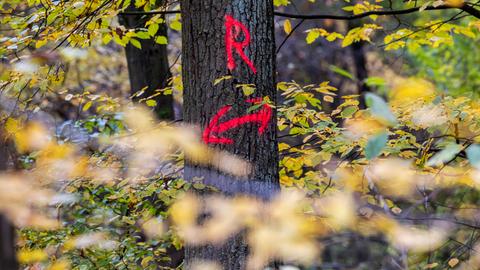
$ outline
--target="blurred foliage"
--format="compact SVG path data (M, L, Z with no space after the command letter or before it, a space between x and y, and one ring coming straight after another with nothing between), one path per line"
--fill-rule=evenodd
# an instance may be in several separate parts
M476 52L478 49L477 42L479 42L478 38L473 39L460 37L455 37L455 42L450 45L444 46L434 49L425 50L425 49L408 50L407 66L412 74L416 74L420 77L429 78L441 90L448 94L457 96L460 95L468 96L472 98L478 98L479 94L478 91L480 84L478 71L476 66L478 54Z

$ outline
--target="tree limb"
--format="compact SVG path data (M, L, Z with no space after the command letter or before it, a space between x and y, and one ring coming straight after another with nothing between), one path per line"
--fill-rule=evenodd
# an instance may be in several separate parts
M420 11L421 7L416 7L412 8L399 10L381 10L371 11L353 15L343 15L321 14L316 14L308 15L288 13L277 11L274 12L275 16L291 18L309 20L333 19L334 20L355 20L374 15L381 16L398 15L414 13ZM475 17L480 19L480 11L476 9L472 6L468 4L465 4L461 7L455 7L444 5L438 6L436 7L430 6L424 9L427 10L437 10L456 9L460 9L469 14ZM123 12L119 15L141 15L164 14L176 14L181 12L178 10L172 10L168 11L139 11Z

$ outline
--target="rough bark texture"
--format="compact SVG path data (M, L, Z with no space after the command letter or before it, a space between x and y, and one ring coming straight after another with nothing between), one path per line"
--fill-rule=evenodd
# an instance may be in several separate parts
M184 94L184 121L199 126L204 130L213 116L225 105L232 105L232 109L220 122L245 115L252 104L244 101L248 98L255 97L269 97L274 103L276 98L275 79L275 51L273 13L273 5L271 0L182 0L181 4L182 16L182 51ZM234 144L222 145L210 145L239 156L252 163L252 171L247 180L236 180L248 182L243 185L228 185L233 176L227 176L211 168L198 168L187 160L185 168L185 179L190 180L196 177L210 179L209 183L229 194L255 190L255 194L260 193L272 193L272 190L278 190L278 153L276 137L276 116L274 111L265 133L259 135L258 124L250 123L230 130L221 134L234 140ZM244 269L248 248L242 236L233 236L224 246L186 247L186 268L190 269L196 260L213 260L219 262L224 269ZM246 55L253 63L257 70L256 75L241 58L234 52L236 67L233 71L228 71L225 41L225 17L226 13L245 25L250 32L251 42L244 50ZM254 84L257 88L251 97L246 97L240 88L235 86L239 84ZM233 78L214 85L215 80L226 75L232 75ZM214 179L222 180L218 185ZM242 35L236 39L242 41ZM239 187L243 190L233 190Z
M129 43L125 48L132 95L144 88L147 87L145 93L138 98L148 97L156 93L155 90L161 89L167 87L169 78L171 77L168 60L167 45L161 45L155 42L153 38L151 39L139 39L141 45L141 49L135 47ZM173 105L173 99L172 95L165 95L161 94L154 98L157 103L155 110L160 119L173 120L174 116ZM130 29L145 27L145 23L148 19L148 16L136 15L124 15L119 18L121 23L126 27ZM167 36L167 25L161 24L156 36ZM133 6L127 9L129 11L140 11ZM163 1L160 1L159 7Z
M15 229L8 219L1 215L0 216L0 269L5 270L17 270L19 266L16 259L15 238ZM8 143L7 143L2 135L2 133L0 130L0 172L8 169L9 159Z

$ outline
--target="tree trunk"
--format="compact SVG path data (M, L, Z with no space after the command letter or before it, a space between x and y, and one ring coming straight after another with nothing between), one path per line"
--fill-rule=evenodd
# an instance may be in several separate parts
M359 102L360 102L359 106L362 110L366 108L364 97L365 99L365 94L371 91L370 86L366 85L365 81L368 77L367 63L365 54L365 43L362 41L358 42L354 42L351 46L353 61L354 62L355 74L357 81L356 81L358 93L360 95ZM349 29L353 29L362 25L359 21L349 21L348 23Z
M146 87L144 94L139 97L135 97L134 100L151 96L157 92L154 90L162 89L168 86L168 81L171 77L168 60L167 45L162 45L155 42L154 38L149 39L139 39L141 45L141 49L135 47L129 43L125 47L129 76L132 96ZM157 103L155 110L157 116L161 119L170 120L174 120L173 101L173 96L161 94L153 98ZM128 29L132 29L144 27L148 17L144 15L124 15L119 18L121 23ZM167 28L165 24L161 24L155 36L167 36ZM133 5L126 10L128 11L142 11ZM160 1L159 6L162 6L163 1Z
M182 16L182 53L184 96L184 121L201 127L203 132L203 140L213 147L227 151L251 162L252 169L249 175L243 180L222 173L212 168L198 167L187 159L185 163L185 180L202 178L228 194L248 193L268 197L279 189L278 178L278 156L276 120L276 113L273 108L271 114L258 109L249 112L248 109L257 101L267 97L275 104L276 97L275 76L275 52L273 10L272 0L182 0L181 4ZM186 264L187 270L198 260L212 260L221 264L224 269L244 269L248 250L243 236L234 236L222 246L186 247ZM230 120L230 127L213 135L205 130L213 127L215 115L219 116L218 125ZM246 96L237 84L253 84L256 88L252 96ZM259 115L266 118L268 123L264 130L257 121L243 122L239 119L258 119ZM214 85L215 80L229 74L233 77ZM220 113L221 109L226 110L225 114ZM257 113L257 116L246 116Z
M11 222L2 215L0 215L0 269L5 270L17 270L19 267L16 257L15 240L15 229ZM8 170L9 158L9 153L8 148L9 144L4 140L6 139L2 136L2 132L0 129L0 172Z

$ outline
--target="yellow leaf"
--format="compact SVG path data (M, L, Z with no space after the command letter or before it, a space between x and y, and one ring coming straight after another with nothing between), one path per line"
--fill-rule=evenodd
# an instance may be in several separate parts
M176 225L181 226L190 226L194 224L198 215L200 201L194 196L189 194L184 197L176 202L170 207L170 211L172 220Z
M103 44L107 44L112 40L112 36L109 34L105 34L102 39Z
M291 3L287 0L274 0L273 3L274 1L274 6L286 6Z
M455 258L453 258L449 260L448 265L453 268L454 267L459 263L459 259Z
M280 175L280 184L283 186L288 187L293 186L294 181L293 178L286 175L282 175L281 177Z
M306 38L307 43L310 44L314 42L320 35L321 34L317 31L311 30L313 31L309 31Z
M288 19L284 21L284 30L286 34L290 34L292 30L292 26L290 20Z
M12 135L16 133L20 128L20 122L17 120L12 118L8 118L5 124L5 131L6 131L8 135Z
M430 263L432 264L428 264L423 268L426 269L432 269L438 266L438 263Z
M429 82L425 80L413 78L411 79L407 79L403 80L394 87L393 88L390 95L392 102L398 103L411 102L419 100L428 101L432 100L435 96L436 93L433 85Z
M49 270L66 270L70 269L70 263L68 261L64 260L59 260L51 265L48 269Z
M157 103L155 100L151 99L150 99L146 101L146 105L150 107L154 107L158 104Z
M171 21L170 28L174 30L179 31L181 30L181 23L178 21L173 21L172 23Z
M325 96L324 95L323 100L327 102L332 103L334 102L334 98L331 96Z
M29 264L35 262L43 261L47 259L48 259L48 257L47 253L43 250L39 249L34 249L36 250L21 250L17 253L17 257L20 263L25 264Z
M445 5L452 7L462 7L464 4L464 0L445 0Z
M83 109L82 109L84 112L88 110L91 106L92 105L92 101L88 101L83 107Z
M35 44L35 48L39 48L45 45L46 43L47 45L47 40L45 39L41 40L37 40L37 42Z
M143 258L141 262L141 266L146 268L149 264L149 262L153 260L153 257L152 256L148 256L144 258Z

